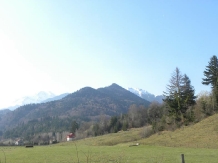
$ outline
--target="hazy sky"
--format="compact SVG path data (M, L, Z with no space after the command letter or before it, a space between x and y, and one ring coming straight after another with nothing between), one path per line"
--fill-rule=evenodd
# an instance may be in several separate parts
M156 95L162 94L165 90L173 71L178 67L182 73L186 73L189 77L197 93L204 90L210 90L210 86L205 86L201 84L205 67L208 63L212 55L218 55L218 1L212 0L175 0L159 0L155 1L151 0L59 0L0 0L0 108L9 105L13 100L26 95L31 95L41 91L50 91L56 94L67 92L71 93L83 87L88 86L95 88L104 87L116 83L125 88L131 87L144 89Z

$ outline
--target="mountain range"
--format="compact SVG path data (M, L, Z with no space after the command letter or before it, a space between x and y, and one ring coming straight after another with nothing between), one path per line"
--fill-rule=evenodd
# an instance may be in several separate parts
M85 119L93 120L97 117L103 115L111 116L115 115L119 115L122 113L127 113L129 108L132 104L148 106L150 102L141 98L129 91L116 84L113 84L107 87L96 89L89 87L85 87L73 93L67 95L61 99L53 101L42 103L28 104L18 107L16 110L9 112L3 116L0 117L0 130L4 131L4 130L15 127L18 124L27 123L32 120L36 120L41 119L47 117L56 117L61 118L72 117L76 118L80 120Z
M148 92L144 90L136 88L128 88L127 90L146 100L150 102L154 102L155 101L159 103L162 103L163 102L162 98L163 100L163 96L161 95L155 96L155 95Z
M6 108L0 109L0 117L11 111L12 111L21 106L29 104L45 103L47 102L59 100L63 98L68 95L69 95L69 93L65 93L55 96L52 92L48 92L42 91L33 96L26 96L16 100L13 102L13 106L8 107ZM150 102L156 101L157 102L162 103L163 96L162 95L156 96L155 95L148 92L144 90L136 88L128 88L127 90L144 99Z
M16 100L11 104L11 106L5 108L1 108L0 111L0 115L2 115L10 111L10 110L12 111L21 106L28 104L44 103L52 101L59 100L63 98L69 94L70 93L64 93L56 96L56 95L51 92L48 92L42 91L32 96L26 96ZM161 95L155 96L155 95L148 92L142 89L134 88L128 88L127 90L144 99L150 102L156 101L157 102L162 103L163 96ZM6 111L1 111L4 110Z

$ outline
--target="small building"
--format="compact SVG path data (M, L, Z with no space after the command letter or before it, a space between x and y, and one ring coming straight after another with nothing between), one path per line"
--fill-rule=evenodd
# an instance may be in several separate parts
M72 141L75 136L74 133L69 133L71 134L67 135L67 141Z
M19 139L15 141L15 145L23 145L23 140Z

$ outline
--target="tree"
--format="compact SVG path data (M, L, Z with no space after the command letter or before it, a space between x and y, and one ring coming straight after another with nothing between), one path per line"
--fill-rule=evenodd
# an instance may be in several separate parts
M148 115L149 123L151 124L155 121L157 121L161 119L163 115L163 112L162 105L157 102L152 102L149 107L148 112L149 117Z
M73 133L77 132L76 131L79 127L78 123L75 121L72 122L71 131Z
M132 127L140 127L144 125L148 120L148 115L147 108L146 108L143 106L142 105L138 106L134 104L130 106L128 112L128 117L129 125L130 129Z
M189 106L191 106L195 104L195 101L196 97L194 94L195 92L190 80L186 74L184 75L182 75L182 74L178 68L176 68L176 69L171 77L169 86L168 84L167 87L167 92L164 92L164 99L163 101L168 105L169 109L170 110L168 110L171 116L175 116L176 119L179 120L180 115L184 115L187 110L188 110Z
M205 78L202 79L202 84L207 85L211 85L213 97L214 97L214 104L217 109L218 103L218 62L217 55L216 57L215 55L211 57L209 62L208 65L207 67L206 65L206 71L205 69L204 74Z
M94 133L94 136L97 136L101 134L101 130L99 124L95 123L97 124L94 124L93 129L92 129Z
M177 117L181 111L181 104L182 100L181 96L182 84L182 79L183 77L179 69L176 66L176 70L173 73L170 80L170 84L168 85L167 86L167 92L164 92L164 99L163 101L167 103L169 107L169 111L170 115L175 115Z
M182 90L181 95L183 103L183 106L181 111L183 112L181 113L185 113L189 106L191 106L195 104L196 103L195 99L197 98L195 95L195 91L188 76L185 74L182 79Z
M199 120L201 120L202 116L201 113L202 113L208 116L208 115L212 115L213 113L213 101L212 103L213 99L212 94L206 91L203 92L203 91L199 93L198 98L196 102L197 103L196 108L196 110L194 110L198 113L196 115Z

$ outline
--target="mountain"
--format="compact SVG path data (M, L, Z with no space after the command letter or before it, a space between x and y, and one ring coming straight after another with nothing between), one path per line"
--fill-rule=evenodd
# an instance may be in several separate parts
M127 113L127 112L131 104L143 105L147 107L150 103L116 84L112 84L112 85L104 88L94 89L90 87L86 87L74 92L59 100L38 104L30 104L22 106L11 112L5 115L0 121L0 129L4 130L15 127L17 124L26 123L32 120L38 120L47 117L55 117L62 118L73 117L82 120L93 120L97 117L101 115L109 115L107 116L119 115L122 113Z
M0 111L3 110L8 110L12 111L21 106L17 105L14 105L16 106L12 106L5 108L1 108Z
M133 88L128 88L129 91L146 100L150 102L156 101L157 102L162 103L163 101L162 102L163 96L161 95L155 96L155 95L148 92L144 90L136 88L137 89Z
M8 109L13 111L14 110L19 107L27 104L36 103L40 103L50 98L56 97L54 96L56 95L51 92L46 92L42 91L33 96L26 96L16 100L11 104L12 105L6 108L0 109L3 110Z
M0 110L0 117L3 116L8 113L12 111L8 109L2 109L4 110Z

